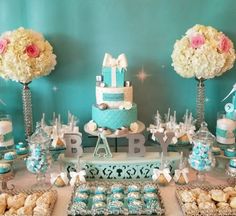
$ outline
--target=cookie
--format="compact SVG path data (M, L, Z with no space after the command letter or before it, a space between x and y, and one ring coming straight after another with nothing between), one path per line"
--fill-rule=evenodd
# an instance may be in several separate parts
M184 203L194 202L195 200L195 198L191 191L183 191L180 193L181 199Z
M229 197L229 196L228 194L223 192L222 190L215 189L210 191L209 190L209 195L210 193L211 197L214 201L221 202L227 202L227 201Z

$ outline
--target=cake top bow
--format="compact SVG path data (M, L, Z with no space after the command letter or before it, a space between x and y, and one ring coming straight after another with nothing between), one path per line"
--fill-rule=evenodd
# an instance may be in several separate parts
M116 67L120 69L123 68L126 70L127 70L127 68L128 64L127 59L124 53L120 54L117 59L113 58L111 54L107 53L106 52L103 60L103 67Z

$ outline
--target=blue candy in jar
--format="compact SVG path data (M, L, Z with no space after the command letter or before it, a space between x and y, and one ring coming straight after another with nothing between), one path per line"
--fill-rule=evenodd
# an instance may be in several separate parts
M191 167L198 171L209 171L214 165L214 160L212 152L212 148L213 144L215 141L215 137L209 131L205 122L201 123L201 127L196 133L193 137L193 141L194 145L192 151L192 152L189 157L188 161ZM205 181L203 177L203 181Z
M29 137L28 141L30 148L30 154L26 162L27 169L31 172L38 175L39 174L45 174L48 169L49 165L49 150L50 138L45 131L41 128L39 124L37 124L37 126L36 130L31 137Z

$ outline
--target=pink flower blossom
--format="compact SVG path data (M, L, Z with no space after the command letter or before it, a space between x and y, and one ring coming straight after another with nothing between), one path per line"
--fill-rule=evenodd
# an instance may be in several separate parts
M1 39L0 40L0 54L4 53L6 51L7 45L9 42L7 39L3 38Z
M227 36L223 35L220 40L219 49L221 53L226 53L230 50L231 46L230 40Z
M40 51L37 45L33 44L27 46L25 52L26 50L26 52L29 57L34 58L38 57L40 53Z
M203 35L197 34L198 35L193 35L190 39L191 47L194 48L198 48L202 46L205 42L205 39Z

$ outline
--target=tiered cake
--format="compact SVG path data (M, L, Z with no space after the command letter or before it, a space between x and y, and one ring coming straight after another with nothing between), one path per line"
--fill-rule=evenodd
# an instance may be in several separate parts
M130 81L125 81L125 74L127 70L127 61L125 55L121 54L117 59L113 59L111 55L105 54L102 71L102 75L96 77L96 105L93 105L92 110L92 120L87 125L87 129L90 131L95 131L98 129L102 129L107 130L111 133L115 132L118 136L120 131L133 132L137 132L139 128L139 125L137 121L137 105L133 101L133 88Z

